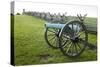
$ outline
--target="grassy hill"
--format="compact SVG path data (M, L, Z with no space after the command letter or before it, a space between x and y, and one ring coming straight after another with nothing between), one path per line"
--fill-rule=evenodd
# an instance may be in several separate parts
M49 47L48 46L46 42L45 43L44 34L45 30L44 23L45 21L42 20L31 16L23 15L17 15L15 16L14 25L14 40L15 56L15 64L18 65L36 64L51 63L59 63L72 62L87 61L92 61L97 60L97 56L96 52L92 50L88 50L84 51L84 53L80 54L82 55L76 58L70 58L66 56L63 55L59 49L53 49ZM98 43L96 41L97 36L92 34L89 34L89 42L93 43L94 44Z

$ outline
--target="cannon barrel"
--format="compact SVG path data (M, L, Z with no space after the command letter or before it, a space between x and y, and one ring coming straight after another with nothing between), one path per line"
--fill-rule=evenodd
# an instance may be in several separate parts
M45 23L45 27L48 28L53 28L62 29L65 25L65 24L53 23Z
M48 28L53 28L62 29L66 24L53 23L45 23L45 27ZM80 30L79 26L75 25L73 25L74 30L78 29L77 30L78 32ZM72 25L69 25L70 28L72 28Z

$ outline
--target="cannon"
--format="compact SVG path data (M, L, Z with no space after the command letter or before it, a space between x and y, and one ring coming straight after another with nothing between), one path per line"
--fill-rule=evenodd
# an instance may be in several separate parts
M53 48L58 49L56 48L60 49L63 54L69 57L76 57L80 55L85 49L87 45L88 39L88 34L86 26L84 24L84 19L86 15L84 15L84 17L77 15L79 19L80 20L75 20L67 22L66 24L54 23L47 23L49 22L45 23L45 29L46 27L45 34L45 39L48 45Z

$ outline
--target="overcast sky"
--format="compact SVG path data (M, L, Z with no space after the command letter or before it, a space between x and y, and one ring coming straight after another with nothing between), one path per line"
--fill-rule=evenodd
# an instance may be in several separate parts
M58 4L48 3L44 3L30 2L26 1L26 2L19 1L15 1L15 15L17 12L22 13L23 9L25 9L27 11L33 11L46 12L55 13L59 13L64 14L66 11L68 16L70 16L68 15L75 16L78 14L83 14L81 15L88 14L87 16L92 17L97 17L97 7L95 6L91 6L77 5L72 5Z

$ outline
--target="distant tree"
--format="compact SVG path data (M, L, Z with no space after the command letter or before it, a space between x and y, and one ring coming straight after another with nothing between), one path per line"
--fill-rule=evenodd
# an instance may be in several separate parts
M15 14L18 15L22 15L19 13Z

